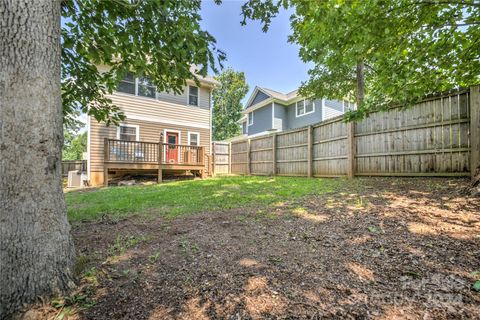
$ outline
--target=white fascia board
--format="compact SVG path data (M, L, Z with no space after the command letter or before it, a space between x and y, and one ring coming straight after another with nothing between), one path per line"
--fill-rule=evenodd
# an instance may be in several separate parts
M126 114L127 119L139 120L144 121L174 125L178 125L182 126L198 128L205 129L210 129L210 125L208 124L203 124L195 123L187 121L172 120L168 120L163 118L151 116L146 117L144 116L140 116L124 112L125 116Z
M253 92L248 100L246 104L248 106L252 102L254 98L258 93L259 91L265 94L271 98L271 95L263 90L263 89L257 86L256 86Z
M242 111L243 114L247 114L252 111L254 111L268 105L273 102L282 105L289 105L296 102L305 99L302 97L296 97L289 100L282 100L274 98L270 98L262 101Z

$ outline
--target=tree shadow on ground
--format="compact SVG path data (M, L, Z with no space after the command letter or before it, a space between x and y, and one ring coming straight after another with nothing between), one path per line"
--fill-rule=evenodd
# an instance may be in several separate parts
M476 276L471 273L480 269L479 233L480 229L480 200L461 197L457 191L469 182L461 179L406 179L358 178L335 194L313 194L292 201L254 209L206 213L173 219L142 220L138 218L109 222L83 224L73 231L79 257L84 257L83 274L89 269L90 280L83 277L83 284L89 288L94 305L80 311L77 316L82 319L266 319L375 318L381 319L404 318L432 318L436 319L475 318L480 314L480 294L471 289Z

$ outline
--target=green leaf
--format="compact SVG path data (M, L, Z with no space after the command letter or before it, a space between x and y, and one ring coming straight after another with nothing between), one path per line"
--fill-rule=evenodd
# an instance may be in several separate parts
M473 285L473 289L476 291L480 292L480 280L477 280Z
M324 98L355 101L357 76L356 71L357 62L362 61L365 65L365 97L362 104L344 118L349 121L360 119L375 111L383 111L393 105L411 106L426 94L453 89L459 86L470 86L480 83L480 64L478 60L480 49L480 27L477 20L480 15L480 6L474 1L411 1L405 0L391 1L338 1L334 0L312 1L291 0L283 2L295 11L290 18L292 33L288 40L300 47L299 54L301 59L312 66L309 72L309 79L300 87L300 94L307 97ZM278 12L274 0L257 1L250 0L242 7L244 19L258 20L267 27Z
M74 124L76 116L81 112L87 113L99 121L103 121L109 124L117 124L125 117L106 95L114 91L122 77L128 70L137 75L148 75L157 87L158 91L173 91L178 92L183 89L185 81L194 77L190 69L191 63L200 66L205 70L213 69L225 59L224 53L216 47L215 38L200 26L200 14L201 2L188 0L164 1L136 1L134 5L127 1L112 1L92 0L84 1L66 2L62 9L62 18L66 21L62 28L61 36L62 50L62 98L64 110L64 121L66 125ZM95 67L98 63L111 68L102 73ZM88 108L94 104L96 108Z

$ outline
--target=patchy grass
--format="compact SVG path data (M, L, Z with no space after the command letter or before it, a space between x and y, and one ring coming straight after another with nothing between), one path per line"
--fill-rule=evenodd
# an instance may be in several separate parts
M320 180L314 179L237 177L176 183L159 186L114 188L72 192L66 197L76 201L76 210L93 210L97 205L92 200L109 203L126 200L130 192L135 201L114 214L120 216L141 210L138 204L144 199L150 201L147 214L114 220L81 223L71 231L78 254L75 272L81 285L74 292L50 302L39 302L30 312L29 319L218 319L449 319L477 319L480 312L480 203L477 198L463 196L463 190L471 183L466 179L414 178L357 178L353 180ZM186 188L180 194L181 211L177 211L169 198L177 188ZM236 201L235 190L250 201ZM162 215L171 215L179 215L177 219L165 219ZM197 206L182 207L193 200ZM112 208L106 208L103 214L112 214ZM203 195L204 199L197 200L196 195ZM232 210L219 210L228 206ZM197 214L182 213L204 211Z
M68 209L68 215L71 222L94 220L107 216L111 218L122 217L138 214L146 215L172 217L190 213L232 209L260 207L290 200L315 193L320 194L333 192L340 186L345 184L347 180L339 179L317 179L282 177L223 177L211 179L173 182L156 185L144 186L113 187L71 192L65 193Z

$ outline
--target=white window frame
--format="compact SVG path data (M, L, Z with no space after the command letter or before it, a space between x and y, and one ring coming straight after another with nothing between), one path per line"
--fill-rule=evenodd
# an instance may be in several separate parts
M136 130L136 141L139 141L140 132L139 125L125 124L119 124L119 126L117 128L117 132L116 136L119 141L120 139L120 128L123 127L128 127L135 128Z
M197 146L200 146L200 133L198 132L188 131L188 135L187 142L188 145L191 145L191 136L192 134L197 135L197 142L198 142Z
M187 88L187 105L193 107L200 107L200 87L193 85L188 85ZM190 87L196 87L197 89L197 105L191 105L190 102Z
M312 103L312 107L313 107L312 111L307 112L306 109L306 99L302 99L304 100L300 100L296 102L295 101L296 118L301 117L306 115L311 114L315 112L315 101L311 101ZM304 113L303 114L299 114L298 109L298 103L300 102L304 103L303 104Z
M135 91L135 93L133 94L125 92L119 91L115 91L119 94L123 94L127 95L132 96L132 95L136 97L149 99L153 99L157 100L159 91L158 93L156 86L155 87L155 95L154 97L150 97L142 95L139 95L139 85L140 85L138 77L134 77L134 82L133 80ZM125 80L120 80L123 81Z
M247 126L250 126L254 124L254 116L253 111L251 112L249 112L247 116ZM251 118L250 120L250 116L251 114Z

